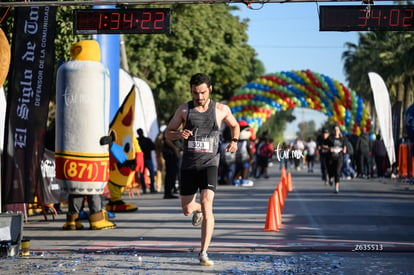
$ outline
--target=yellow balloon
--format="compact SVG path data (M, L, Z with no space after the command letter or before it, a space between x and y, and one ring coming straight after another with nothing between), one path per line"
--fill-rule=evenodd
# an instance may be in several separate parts
M345 107L343 105L339 105L340 115L341 115L341 119L344 119L345 115Z

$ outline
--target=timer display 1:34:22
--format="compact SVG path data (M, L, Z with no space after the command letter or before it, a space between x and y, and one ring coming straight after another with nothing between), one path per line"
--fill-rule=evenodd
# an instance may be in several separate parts
M159 9L152 8L148 9L83 9L74 11L74 34L114 34L118 33L135 34L170 33L170 9Z

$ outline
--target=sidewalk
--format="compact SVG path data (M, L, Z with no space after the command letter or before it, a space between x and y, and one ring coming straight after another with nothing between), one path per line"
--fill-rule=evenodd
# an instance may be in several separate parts
M218 186L214 205L216 225L209 255L216 262L214 267L202 267L198 265L197 253L200 246L200 228L191 226L191 217L182 216L179 199L164 200L161 194L148 194L133 198L125 196L125 200L137 203L139 207L138 212L126 213L117 213L113 220L117 225L117 229L98 231L85 230L77 231L65 231L61 229L65 219L65 214L58 215L55 220L44 221L43 216L31 216L24 226L24 236L31 240L31 255L27 258L0 258L0 274L119 274L410 274L414 274L414 186L385 179L342 181L340 194L333 194L330 187L323 186L317 169L314 174L298 171L292 171L293 192L288 193L282 215L282 225L279 231L264 231L268 202L280 179L279 165L271 167L269 179L256 179L253 187ZM377 245L377 250L368 252L363 250L373 245ZM88 221L82 223L88 228Z

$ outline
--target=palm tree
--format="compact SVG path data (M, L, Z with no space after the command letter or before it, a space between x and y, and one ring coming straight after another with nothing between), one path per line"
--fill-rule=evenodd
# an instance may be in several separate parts
M410 32L387 32L387 38L383 44L384 48L381 57L389 72L387 81L394 86L396 91L396 101L402 102L402 112L404 113L413 102L412 93L414 68L413 70L414 63L414 59L413 55L414 51L414 35ZM402 135L405 135L404 131ZM404 126L403 130L405 130Z
M410 32L368 32L359 34L358 44L348 43L345 46L349 49L343 53L342 57L344 61L344 69L350 88L360 92L361 97L372 102L372 95L367 75L369 71L374 71L381 75L386 83L390 90L391 102L403 101L404 110L413 102L412 95L414 64L414 35Z

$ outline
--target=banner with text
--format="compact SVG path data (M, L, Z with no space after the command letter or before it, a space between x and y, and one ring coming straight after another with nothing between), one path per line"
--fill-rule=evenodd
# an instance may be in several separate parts
M12 56L8 89L4 144L2 175L2 200L3 204L33 202L35 193L42 182L41 162L44 149L44 141L50 94L54 77L54 42L56 27L56 7L50 6L40 7L30 6L32 7L15 8L14 26L12 46Z

